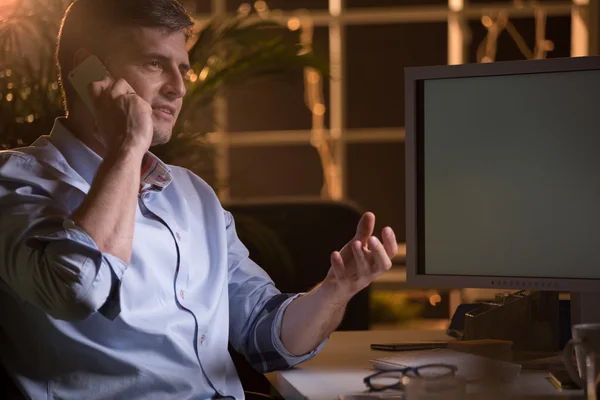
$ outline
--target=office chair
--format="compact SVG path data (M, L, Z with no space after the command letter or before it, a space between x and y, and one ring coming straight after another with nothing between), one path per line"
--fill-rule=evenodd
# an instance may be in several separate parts
M250 252L250 258L268 273L280 291L290 293L295 293L308 291L325 278L330 266L330 256L332 251L341 249L354 235L363 211L354 205L346 202L318 200L307 201L232 202L224 204L224 208L231 212L234 218L238 235ZM345 315L337 330L369 330L369 287L355 295L348 305ZM249 390L262 393L269 393L270 385L266 378L251 367L244 357L230 349L233 360L245 390Z
M246 202L223 204L234 215L238 235L250 252L250 257L268 273L282 292L294 293L308 291L322 280L327 274L330 264L330 255L332 251L341 249L353 236L362 213L360 209L351 203L332 201L315 200L311 201ZM252 368L245 358L230 347L230 352L248 398L265 399L278 398L278 394L272 392L272 388L266 377ZM337 330L369 330L369 287L355 296L349 303L343 320ZM0 367L0 391L4 400L21 400L25 398L4 370Z
M4 367L0 362L0 397L4 400L25 400L26 398L25 396L10 377L4 368Z
M357 225L363 213L358 207L348 202L318 200L301 201L239 202L224 204L224 208L231 212L234 218L238 235L250 252L250 257L270 275L278 289L283 292L294 293L308 291L324 279L330 267L330 256L332 251L341 249L355 234ZM349 303L343 320L337 330L369 330L369 287L355 296Z
M0 398L3 400L26 400L27 398L18 388L9 376L5 370L0 364ZM277 400L282 399L276 394L265 394L258 392L249 391L245 391L245 400Z

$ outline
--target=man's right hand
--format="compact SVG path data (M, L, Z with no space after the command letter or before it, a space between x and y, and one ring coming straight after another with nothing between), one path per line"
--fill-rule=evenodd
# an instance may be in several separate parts
M98 134L106 144L106 153L87 195L77 210L71 216L76 225L88 233L101 251L111 254L129 265L131 257L137 201L140 188L140 171L142 158L152 144L153 132L152 107L138 95L124 79L114 81L109 77L90 84L89 92L96 108Z
M107 152L122 151L133 151L141 156L147 152L152 142L153 134L152 109L149 103L136 94L130 85L123 79L114 80L106 76L103 80L91 83L89 89L91 97L95 104L98 116L97 127L99 135L104 138L108 147Z

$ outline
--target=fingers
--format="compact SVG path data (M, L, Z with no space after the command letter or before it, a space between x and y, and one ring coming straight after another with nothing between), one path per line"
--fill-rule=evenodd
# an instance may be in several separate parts
M371 271L369 258L365 250L361 241L357 240L352 242L352 251L354 256L357 274L363 276L370 275Z
M135 94L135 92L131 87L128 82L123 79L117 79L114 84L110 90L110 95L109 95L113 100L116 99L121 96L129 94Z
M337 279L341 279L344 275L344 262L339 252L336 251L332 253L331 258L331 265L334 273Z
M135 94L135 92L125 79L119 79L115 81L110 77L106 76L102 80L93 82L87 87L93 99L97 99L103 94L107 94L110 99L114 100L123 95L130 94Z
M101 80L93 82L88 85L88 91L93 100L97 98L111 87L113 82L111 78L107 76Z
M397 254L398 250L398 246L396 237L394 231L389 227L387 227L382 230L383 245L387 254L389 258L393 258Z
M363 214L357 226L357 229L353 240L358 240L364 245L366 245L368 238L373 234L375 222L375 217L373 213L369 212ZM351 260L353 252L352 247L352 240L341 250L341 254L346 263Z
M375 215L370 212L366 212L361 218L358 224L355 239L365 243L373 233L375 225Z
M391 260L382 244L376 237L372 236L369 240L368 245L371 252L372 262L372 273L378 273L386 271L391 268L392 264Z

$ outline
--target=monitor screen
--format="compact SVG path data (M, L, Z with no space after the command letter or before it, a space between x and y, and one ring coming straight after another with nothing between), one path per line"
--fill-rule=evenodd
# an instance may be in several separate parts
M560 289L570 280L595 280L600 288L600 69L519 71L515 63L510 74L497 69L486 75L484 67L474 76L431 76L414 81L415 99L412 144L408 144L409 129L407 125L407 152L414 152L407 160L415 165L407 166L414 182L412 189L414 219L414 244L407 243L407 251L414 251L414 274L425 277L480 277L484 280L470 282L466 287L534 287L542 281L545 287Z

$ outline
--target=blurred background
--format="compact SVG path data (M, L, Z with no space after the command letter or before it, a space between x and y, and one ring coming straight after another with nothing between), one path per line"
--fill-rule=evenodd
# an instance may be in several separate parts
M493 296L493 292L462 289L410 288L404 287L405 196L404 173L404 67L598 55L600 0L276 0L249 2L241 0L188 0L182 2L197 20L195 37L189 45L193 68L188 75L188 105L171 144L155 150L166 162L187 166L213 186L224 205L235 214L241 239L249 246L253 258L268 271L283 291L306 291L326 275L330 252L350 239L361 212L368 210L377 214L377 231L389 224L395 231L400 247L393 269L356 298L341 329L376 329L414 325L446 328L450 316L459 303ZM60 15L69 2L60 0L0 0L0 46L0 147L9 148L30 144L37 136L49 132L52 120L63 112L51 57ZM234 38L223 35L225 25L240 33Z

